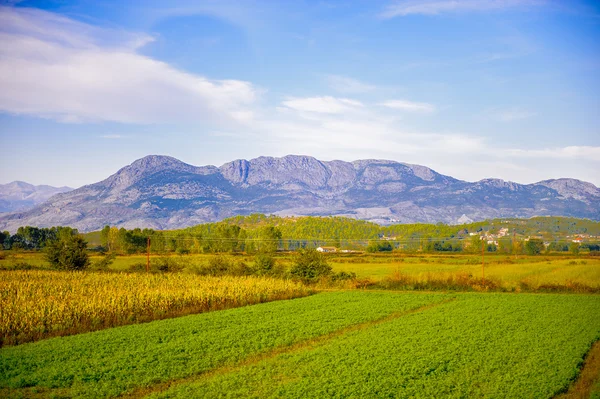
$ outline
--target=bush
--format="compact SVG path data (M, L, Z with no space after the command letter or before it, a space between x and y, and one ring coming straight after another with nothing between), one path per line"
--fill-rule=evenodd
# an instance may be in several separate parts
M327 262L324 255L314 249L302 249L297 252L294 261L294 263L289 273L294 277L302 280L305 282L312 283L317 281L322 277L329 276L332 272L332 267Z
M526 242L525 247L525 251L527 255L537 255L541 253L545 248L543 241L539 239L528 239L530 240Z
M255 271L257 275L270 275L274 268L276 263L274 258L270 254L264 253L258 253L254 259Z
M366 250L371 253L378 252L386 252L394 250L390 242L371 242L373 243L369 244Z
M63 236L53 241L47 246L46 251L47 259L53 268L64 270L81 270L86 269L90 262L87 252L87 243L80 235L63 235Z
M116 257L116 253L106 253L101 259L97 261L92 263L90 269L95 270L104 271L108 270L109 266L113 263Z
M0 265L0 270L29 270L36 269L36 267L28 263L23 261L18 262L6 265Z
M334 282L352 280L356 279L357 277L356 273L352 272L349 272L341 271L337 273L336 273L331 276L331 280Z
M181 271L185 268L178 259L171 257L166 256L162 256L151 263L151 272L177 272Z

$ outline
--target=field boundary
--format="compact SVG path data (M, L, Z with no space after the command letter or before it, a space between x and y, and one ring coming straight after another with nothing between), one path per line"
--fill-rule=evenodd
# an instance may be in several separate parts
M395 312L382 318L352 325L330 333L298 342L288 346L279 347L261 354L251 356L235 364L221 366L209 371L196 374L186 377L172 380L160 383L147 387L137 388L130 392L119 396L119 398L133 399L147 396L151 394L165 391L172 387L186 383L199 381L212 378L216 376L234 372L244 367L262 362L273 358L279 355L297 352L318 347L334 339L355 331L359 331L377 325L412 314L419 313L455 301L458 297L453 297L435 303L422 306L411 310Z
M600 338L593 343L590 349L586 354L584 358L583 364L579 372L566 391L558 394L553 399L584 399L589 398L595 385L600 381Z

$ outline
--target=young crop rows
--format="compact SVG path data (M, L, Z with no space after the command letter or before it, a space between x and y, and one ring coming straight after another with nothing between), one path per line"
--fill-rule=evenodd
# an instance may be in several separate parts
M0 396L12 397L53 394L72 397L113 397L121 395L132 397L286 397L298 398L345 397L416 397L551 398L566 389L577 376L585 355L593 343L600 338L600 297L591 295L507 294L456 293L452 294L363 292L362 291L323 293L307 297L117 328L0 349Z

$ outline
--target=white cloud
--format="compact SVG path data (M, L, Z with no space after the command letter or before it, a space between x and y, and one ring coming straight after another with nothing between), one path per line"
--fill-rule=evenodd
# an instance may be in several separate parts
M376 86L365 83L355 79L343 76L337 75L328 75L326 79L328 84L332 89L337 91L341 93L346 93L350 94L357 93L363 93L375 90Z
M100 138L107 139L122 139L127 137L119 134L103 134L105 135L101 135Z
M594 146L568 146L564 147L560 147L528 150L524 149L511 149L506 152L507 155L522 158L539 158L562 159L581 160L600 161L600 147Z
M504 122L511 122L524 120L533 117L537 115L537 113L523 108L514 107L516 108L501 109L503 108L494 108L484 111L484 117L497 121Z
M398 1L388 6L379 16L383 18L391 18L416 14L427 15L436 15L444 13L453 12L488 11L501 10L509 8L524 7L540 5L547 3L542 0L444 0L408 0L406 1Z
M71 123L94 121L110 121L141 124L171 122L216 121L238 123L251 119L253 105L257 97L257 89L250 83L237 80L213 80L178 70L167 64L139 54L136 50L152 40L150 36L94 27L44 11L0 6L0 110L8 113L31 115Z
M415 102L404 100L389 100L378 104L388 108L411 112L415 112L430 113L435 111L435 106L429 103Z
M329 96L321 96L323 97L290 98L282 102L284 106L297 111L305 112L329 114L340 114L364 105L360 102L355 100L344 98L337 98Z

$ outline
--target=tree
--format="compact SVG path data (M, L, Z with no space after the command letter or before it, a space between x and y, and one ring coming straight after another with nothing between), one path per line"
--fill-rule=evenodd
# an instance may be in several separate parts
M294 277L299 278L306 282L316 282L321 277L330 275L332 272L332 267L327 262L324 255L314 249L300 249L297 253L292 267L289 273Z
M525 247L525 251L527 255L537 255L541 253L545 248L543 241L539 239L535 239L531 238L526 242Z
M9 232L7 231L3 231L5 232L0 232L0 250L4 248L7 249L9 249L10 245L9 246L10 241L9 241L11 236Z
M393 248L391 244L392 243L385 241L386 242L374 241L369 244L367 248L367 252L382 252L391 251L394 249Z
M256 255L254 259L255 270L256 274L261 275L269 275L273 271L275 264L275 260L272 255L267 253L261 252Z
M65 235L67 234L62 234L55 240L51 241L49 245L46 246L47 254L47 259L54 268L64 270L84 270L90 263L87 251L87 243L82 237L77 234Z
M272 253L277 251L279 245L279 241L282 237L281 231L275 227L271 226L266 226L261 228L259 232L258 251L265 253Z
M580 250L580 246L579 243L572 242L569 246L569 252L570 252L574 255L578 255Z

